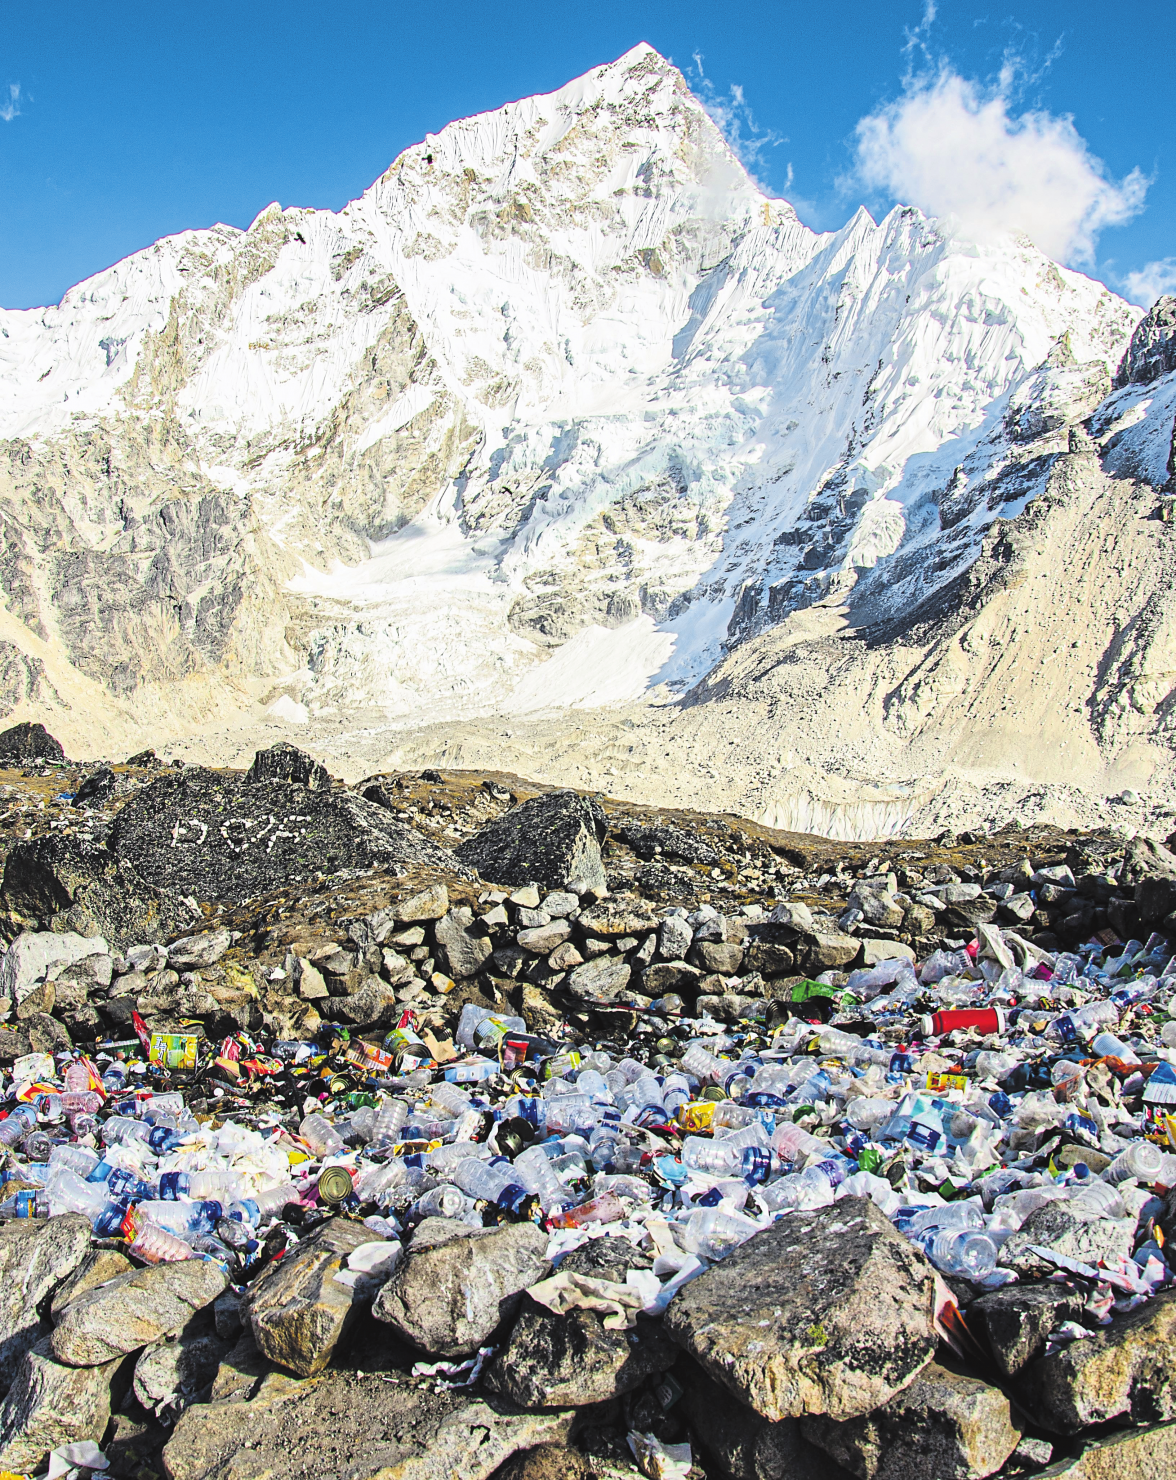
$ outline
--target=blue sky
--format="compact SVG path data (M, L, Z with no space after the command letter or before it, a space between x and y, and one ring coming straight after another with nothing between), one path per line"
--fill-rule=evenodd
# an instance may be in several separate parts
M266 203L338 208L366 188L402 148L450 121L562 83L645 39L683 68L765 187L792 200L810 226L836 228L864 201L878 215L898 199L964 216L975 230L1025 228L1047 249L1141 301L1176 286L1176 114L1171 59L1176 49L1176 7L1171 0L1140 0L1121 11L1085 0L979 3L968 0L844 0L831 7L809 1L594 0L589 4L441 0L425 5L389 0L335 0L331 5L270 1L8 0L0 39L0 305L16 308L57 301L68 286L165 234L222 220L244 227Z

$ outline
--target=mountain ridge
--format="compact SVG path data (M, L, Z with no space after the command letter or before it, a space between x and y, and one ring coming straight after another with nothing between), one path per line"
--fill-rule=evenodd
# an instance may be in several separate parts
M1045 492L1072 433L1127 390L1110 388L1140 314L1102 286L1049 261L1025 240L977 247L903 206L876 224L863 208L838 232L816 234L754 185L678 71L645 44L555 91L455 123L405 150L363 195L337 212L268 206L245 231L219 226L162 240L69 291L56 308L0 313L1 690L14 716L54 707L53 728L97 749L147 733L224 747L230 735L276 724L393 736L430 727L578 713L574 724L603 727L602 707L708 703L742 648L829 621L896 641L916 614L950 606L996 526L1019 520Z

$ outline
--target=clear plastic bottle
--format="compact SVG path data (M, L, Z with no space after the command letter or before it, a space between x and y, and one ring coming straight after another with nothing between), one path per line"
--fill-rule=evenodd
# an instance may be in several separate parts
M1149 1142L1139 1141L1130 1145L1115 1158L1102 1174L1103 1181L1113 1185L1133 1177L1142 1183L1149 1184L1158 1177L1164 1163L1164 1156L1158 1147Z
M753 1123L759 1123L759 1117L755 1109L728 1100L717 1103L711 1121L712 1129L741 1129Z
M61 1108L64 1114L70 1115L87 1114L95 1114L102 1106L102 1097L94 1090L86 1091L67 1091L60 1096Z
M151 1134L151 1127L135 1118L115 1115L108 1118L102 1125L101 1139L104 1146L118 1145L133 1141L147 1142Z
M118 1093L124 1088L128 1072L126 1064L120 1060L115 1060L107 1067L102 1076L103 1088L108 1095Z
M771 1161L770 1153L755 1146L734 1146L730 1140L716 1141L695 1137L687 1137L683 1143L681 1157L684 1165L693 1170L719 1177L743 1177L756 1182L763 1182L769 1173Z
M396 1189L407 1184L410 1167L402 1158L396 1157L383 1164L370 1163L360 1169L354 1179L353 1190L361 1202L379 1202Z
M432 1088L431 1097L432 1103L451 1116L455 1118L472 1109L472 1101L470 1096L453 1084L443 1081Z
M890 1117L895 1107L892 1101L882 1098L862 1095L855 1098L847 1104L845 1117L853 1128L868 1134Z
M818 1042L821 1054L835 1056L851 1063L862 1043L861 1037L848 1033L834 1027L826 1027L820 1034Z
M728 1060L721 1059L698 1044L694 1044L682 1056L679 1062L682 1069L704 1083L718 1083L726 1073L736 1067Z
M681 1234L683 1246L689 1251L711 1260L721 1260L761 1230L752 1220L709 1207L696 1209L690 1213Z
M264 1218L279 1213L287 1204L300 1202L300 1190L292 1183L288 1182L250 1194L247 1198L235 1200L229 1203L226 1216L232 1220L244 1222L256 1228Z
M86 1064L75 1060L66 1066L63 1075L63 1087L66 1092L84 1092L92 1089L92 1078L90 1069Z
M544 1132L547 1125L548 1101L540 1097L515 1095L508 1098L502 1108L502 1119L520 1118L539 1131Z
M299 1135L318 1157L336 1155L344 1151L346 1145L326 1117L320 1113L312 1113L304 1118L299 1128Z
M551 1160L541 1146L533 1146L519 1153L513 1163L515 1172L527 1192L538 1196L543 1212L548 1213L567 1204L570 1198L552 1168Z
M31 1106L22 1104L14 1108L0 1124L0 1144L9 1147L17 1145L36 1124L36 1113Z
M62 1144L54 1147L49 1158L50 1174L59 1167L73 1172L84 1180L99 1162L99 1157L92 1149L78 1145Z
M186 1173L180 1172L165 1172L159 1179L159 1199L169 1201L187 1198L196 1200L213 1199L223 1204L246 1195L250 1188L243 1177L229 1169Z
M997 1250L993 1240L984 1233L968 1229L950 1229L944 1228L927 1235L924 1246L931 1263L942 1273L979 1281L992 1273L996 1266Z
M485 1163L472 1157L459 1161L452 1174L454 1182L465 1193L476 1200L492 1203L503 1211L514 1213L521 1212L529 1194L519 1182L508 1163Z
M608 1192L576 1207L565 1208L551 1216L548 1226L563 1228L582 1227L594 1222L606 1223L618 1221L627 1215L626 1205L614 1193Z
M453 1219L462 1219L470 1210L470 1201L458 1186L447 1183L436 1186L422 1195L412 1206L413 1213L421 1217L436 1216Z
M805 1211L827 1206L834 1201L835 1189L831 1180L819 1166L813 1166L802 1172L788 1174L760 1188L757 1195L771 1211Z
M1140 1059L1133 1049L1115 1034L1109 1031L1102 1031L1091 1040L1089 1048L1092 1055L1099 1057L1113 1057L1128 1065L1140 1063Z
M778 1126L771 1138L773 1150L780 1161L794 1164L805 1160L813 1154L824 1156L829 1150L829 1143L813 1135L794 1122L785 1122Z
M177 1201L145 1200L138 1203L138 1212L141 1218L182 1238L214 1232L217 1223L224 1213L224 1206L218 1201L181 1202Z
M184 1240L147 1220L140 1220L135 1236L128 1248L129 1253L147 1263L175 1262L196 1257L194 1249Z
M1070 1184L1072 1194L1068 1201L1068 1206L1092 1218L1123 1218L1125 1211L1121 1199L1110 1184L1096 1178L1088 1178L1083 1181Z
M403 1100L391 1099L383 1102L378 1109L373 1126L370 1144L374 1147L393 1144L400 1139L400 1134L409 1117L409 1107Z
M546 1103L546 1130L550 1133L565 1134L587 1130L600 1121L600 1109L588 1095L571 1094L560 1096Z
M47 1198L51 1217L67 1212L80 1213L94 1223L102 1216L111 1200L105 1184L97 1184L84 1181L74 1172L63 1168L52 1176L46 1188Z

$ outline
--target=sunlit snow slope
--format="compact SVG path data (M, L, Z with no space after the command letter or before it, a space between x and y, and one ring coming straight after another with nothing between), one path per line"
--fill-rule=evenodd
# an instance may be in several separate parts
M166 239L72 289L57 307L0 314L1 695L5 708L95 705L129 728L165 716L174 727L271 706L285 720L344 711L415 720L629 701L661 684L681 693L735 645L818 601L841 596L873 624L892 621L932 600L976 560L987 525L1020 512L1043 484L1034 440L1097 406L1139 314L1100 285L1048 261L1028 243L984 248L958 242L911 209L876 223L862 210L837 234L817 235L753 184L675 68L645 44L555 92L456 123L405 151L364 196L337 213L271 206L244 232L223 225Z

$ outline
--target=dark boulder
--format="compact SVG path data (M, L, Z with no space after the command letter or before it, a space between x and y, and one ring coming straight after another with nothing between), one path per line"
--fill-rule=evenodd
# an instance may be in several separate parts
M240 777L194 767L160 777L129 802L115 818L107 846L120 863L130 864L141 878L161 890L202 900L240 901L292 883L342 871L419 867L456 871L453 855L382 809L347 792L315 790L294 782L275 780L259 785Z
M22 722L0 733L0 762L8 761L20 764L45 760L63 762L66 758L63 747L40 723Z
M293 782L318 791L330 790L332 779L326 768L305 752L284 741L271 747L257 752L244 780L250 784L275 781Z
M16 843L6 858L0 892L0 907L9 929L48 929L53 922L82 934L104 936L117 951L141 941L167 938L191 926L191 912L178 900L169 898L145 881L128 862L115 858L106 848L86 839L57 833Z
M615 836L639 857L647 861L659 857L675 861L709 866L718 863L720 857L705 839L685 830L664 824L654 825L627 824L613 829Z
M532 883L546 889L570 889L578 894L605 889L605 875L599 846L606 826L599 805L568 789L533 797L494 820L454 850L462 861L475 868L488 883L517 887Z

